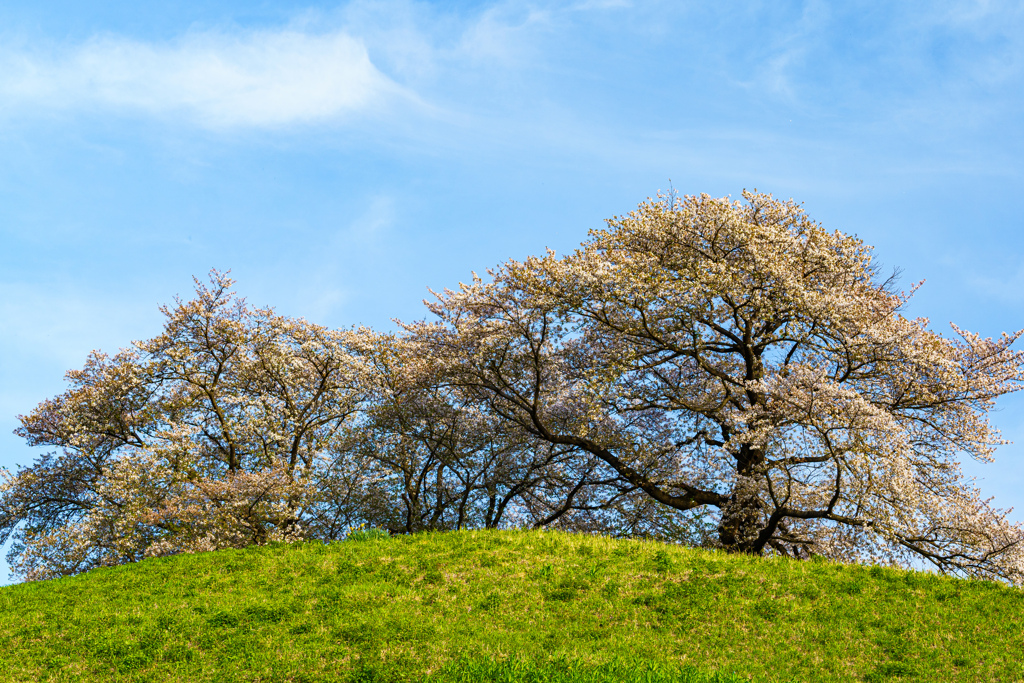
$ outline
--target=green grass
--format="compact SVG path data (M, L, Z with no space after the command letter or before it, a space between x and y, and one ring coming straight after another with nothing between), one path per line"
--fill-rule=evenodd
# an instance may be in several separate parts
M444 683L491 680L560 683L623 681L710 683L736 681L1024 681L1024 591L988 582L957 580L921 573L825 563L734 556L655 543L553 533L479 531L354 540L329 545L310 543L162 558L53 581L0 587L0 681L421 681Z

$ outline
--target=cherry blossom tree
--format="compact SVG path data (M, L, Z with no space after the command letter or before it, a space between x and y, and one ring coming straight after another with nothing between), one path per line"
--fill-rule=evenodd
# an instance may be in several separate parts
M272 309L253 309L229 290L233 280L214 270L208 287L197 280L196 299L160 309L167 318L163 334L111 356L93 351L83 369L68 372L69 391L36 407L17 431L31 445L57 448L15 475L0 471L0 541L13 535L12 568L30 580L76 573L93 567L137 560L145 556L197 551L336 534L347 520L345 509L352 489L363 485L359 473L337 471L331 464L328 446L352 423L365 381L362 361L350 349L356 333L332 330L275 314Z
M439 321L406 325L407 334L432 347L435 360L490 413L548 443L573 449L584 459L594 458L690 529L703 544L730 551L903 564L922 558L948 573L1024 582L1024 531L988 504L960 473L958 457L989 461L1001 439L987 418L996 398L1022 387L1024 357L1010 347L1022 332L987 340L953 325L951 337L931 330L927 319L909 319L901 313L914 290L897 292L894 277L881 279L870 248L854 236L824 230L795 203L745 191L742 202L701 196L650 199L626 216L614 218L572 254L511 261L455 291L444 291L428 307Z
M38 406L17 431L30 445L55 448L15 474L0 470L0 542L13 537L12 567L27 579L50 578L151 556L301 539L335 539L360 522L402 533L439 529L551 526L577 531L653 537L740 552L906 565L923 558L943 572L1024 583L1024 532L962 477L958 458L990 461L1002 439L987 418L996 398L1023 386L1024 356L1011 348L1022 332L985 339L954 326L947 337L902 314L911 295L880 276L870 247L854 237L820 227L797 204L746 192L741 202L702 196L648 200L626 216L614 218L572 253L513 261L427 304L437 320L403 324L398 334L329 329L247 305L231 291L232 280L215 270L193 300L166 307L164 333L111 356L94 351L82 369L68 372L69 391Z
M339 468L372 473L362 509L369 523L396 533L414 533L418 531L513 526L561 526L565 528L614 531L621 527L615 522L598 523L598 518L607 518L624 494L615 475L596 458L580 458L574 449L538 439L474 401L464 389L453 383L419 338L367 333L362 339L363 356L372 370L358 431L360 435L357 445L340 449L349 460Z
M250 307L231 291L233 280L214 270L208 285L196 281L196 298L161 309L166 318L163 334L112 355L93 351L83 368L67 373L70 390L37 406L17 431L30 445L55 448L15 474L0 469L0 541L13 538L10 562L17 573L30 580L50 578L161 555L307 539L336 540L360 523L400 532L527 525L615 531L607 514L625 495L594 458L580 458L572 449L535 439L515 425L477 408L414 341L365 329L336 331Z

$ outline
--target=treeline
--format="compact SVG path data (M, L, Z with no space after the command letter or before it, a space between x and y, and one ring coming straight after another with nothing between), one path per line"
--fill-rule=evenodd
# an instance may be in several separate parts
M232 279L213 271L208 285L197 280L196 297L162 309L166 317L163 334L112 356L93 352L82 369L68 372L69 391L38 406L18 431L31 445L59 447L10 482L4 492L5 510L26 522L18 542L20 569L30 577L61 575L156 555L306 538L337 539L359 523L401 534L433 529L555 525L603 532L667 533L631 488L593 458L579 458L572 448L543 442L479 403L468 388L454 383L420 334L380 334L368 329L334 330L250 306L231 291Z
M49 578L152 556L302 539L337 539L359 523L400 533L463 528L544 527L619 535L641 535L738 551L896 563L923 556L944 571L1017 580L1022 576L1022 532L962 481L954 460L960 452L986 459L999 438L985 417L994 397L1021 387L1023 358L1009 347L1020 333L992 342L963 331L955 342L898 313L907 299L877 275L869 247L846 234L825 231L793 203L745 192L743 203L701 196L651 201L596 232L573 254L512 261L427 305L433 317L384 334L366 328L334 330L246 304L223 272L196 283L195 298L162 308L166 320L162 334L109 356L95 351L82 369L67 373L69 389L22 417L18 433L32 445L55 449L0 482L0 539L13 537L12 566L27 579Z

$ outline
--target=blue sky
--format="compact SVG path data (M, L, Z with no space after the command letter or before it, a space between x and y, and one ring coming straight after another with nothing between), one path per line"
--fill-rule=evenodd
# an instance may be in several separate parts
M904 283L928 280L909 308L946 332L950 321L989 337L1024 326L1024 219L1018 205L1024 177L1024 14L1017 2L712 2L600 0L465 2L360 1L343 3L181 1L161 3L9 0L0 9L0 466L28 465L36 455L11 433L20 414L63 389L63 371L80 366L90 349L114 350L160 332L159 305L192 293L191 276L230 268L248 301L327 325L392 328L391 318L422 318L425 289L450 286L509 258L572 249L594 227L663 189L720 196L754 188L801 201L814 219L872 243L885 268L901 267ZM1024 398L1009 397L993 419L1016 444L1001 448L993 465L965 464L986 496L1024 521Z

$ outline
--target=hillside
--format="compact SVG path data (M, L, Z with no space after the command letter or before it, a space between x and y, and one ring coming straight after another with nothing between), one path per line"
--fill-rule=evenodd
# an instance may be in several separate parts
M929 574L824 563L745 557L643 542L542 532L479 531L301 544L161 558L58 580L0 588L0 678L12 681L415 681L528 680L543 681L883 681L1012 681L1024 679L1024 592L997 584L942 578Z

